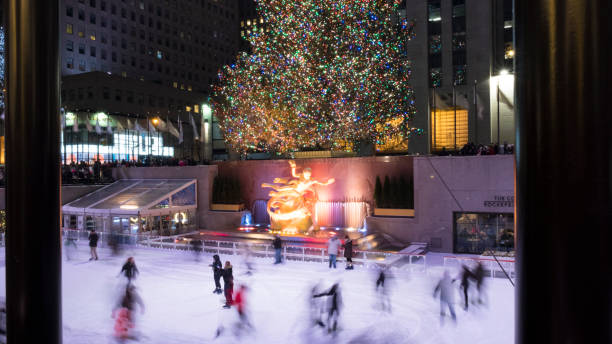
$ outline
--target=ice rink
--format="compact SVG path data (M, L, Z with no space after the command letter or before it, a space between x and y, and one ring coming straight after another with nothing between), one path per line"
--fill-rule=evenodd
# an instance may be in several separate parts
M141 334L140 343L313 343L484 343L509 344L514 342L514 289L506 279L486 279L488 302L484 305L471 305L468 312L463 310L457 281L455 298L456 324L447 316L441 324L439 312L439 301L433 298L433 290L443 271L442 267L429 268L427 272L395 271L390 282L392 313L380 310L378 295L375 291L376 270L357 267L353 270L344 270L344 264L340 263L337 270L331 270L325 265L318 263L289 262L273 266L272 260L254 259L255 272L249 277L241 256L221 256L222 261L230 260L234 268L235 288L242 283L249 287L247 303L248 311L254 331L236 331L237 313L235 309L222 309L223 297L212 293L214 286L210 265L212 256L204 253L198 263L190 253L141 248L124 251L120 257L112 257L107 249L99 249L100 261L89 262L88 247L80 245L76 257L63 263L63 310L64 344L114 343L112 309L125 282L118 274L127 256L134 256L140 274L134 283L145 304L145 311L137 319L137 329ZM334 282L340 282L343 305L341 312L338 333L333 337L322 329L310 326L310 295L312 287L318 282L322 289L329 289ZM5 296L4 248L0 248L0 295ZM226 330L216 339L217 328L222 325ZM458 271L450 271L454 278Z

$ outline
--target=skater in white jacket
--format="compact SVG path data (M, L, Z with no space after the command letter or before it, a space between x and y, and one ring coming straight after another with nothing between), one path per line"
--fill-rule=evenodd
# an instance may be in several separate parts
M329 265L329 268L331 268L333 264L333 268L336 268L336 258L338 254L339 248L342 244L340 240L339 240L337 236L333 236L328 242Z

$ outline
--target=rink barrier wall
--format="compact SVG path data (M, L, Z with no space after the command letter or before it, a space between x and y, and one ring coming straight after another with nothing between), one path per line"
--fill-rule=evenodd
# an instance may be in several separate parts
M247 243L217 240L202 240L202 247L196 247L188 243L183 236L199 233L195 232L171 236L163 236L140 233L136 234L116 234L119 244L166 250L195 253L193 249L200 249L204 253L225 255L242 256L248 254L253 257L262 258L274 258L275 252L271 244L261 243ZM367 251L353 250L353 265L359 265L367 268L374 267L395 266L412 271L428 273L427 255L379 251ZM511 278L516 278L515 263L514 259L498 259L499 263L491 258L487 258L452 256L443 256L443 266L458 269L463 265L473 268L479 262L483 263L486 273L493 278L507 278L500 267L500 265L504 268ZM329 263L328 249L322 248L284 245L282 255L284 260L323 263ZM72 238L78 240L88 241L89 232L67 229L63 230L63 239ZM99 236L98 247L109 248L109 242L112 233L104 232L98 232ZM340 249L337 259L337 263L345 263L345 259Z

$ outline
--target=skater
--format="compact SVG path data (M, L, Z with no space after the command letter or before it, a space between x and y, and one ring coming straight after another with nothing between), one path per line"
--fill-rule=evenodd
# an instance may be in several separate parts
M220 285L220 280L222 276L223 267L220 258L216 253L213 257L213 263L208 266L212 266L215 285L215 289L212 293L220 294L222 293L221 284Z
M99 237L95 230L96 229L92 229L88 237L89 241L90 251L91 256L89 260L98 260L97 249L97 245Z
M345 238L345 242L342 246L344 249L344 256L346 259L346 265L345 269L348 270L353 270L352 255L353 245L352 241L348 235L346 235Z
M139 271L136 266L133 257L129 257L122 267L120 274L124 274L124 275L128 280L128 284L129 286L134 278L135 280L137 273L138 275Z
M240 320L241 320L240 327L244 329L246 328L251 329L252 325L249 320L246 311L246 296L247 288L245 285L241 285L238 290L235 294L234 301Z
M247 269L247 270L246 274L250 276L254 272L252 260L251 258L253 253L249 243L248 245L248 243L243 246L242 255L243 253L243 261Z
M328 244L329 264L329 268L332 268L332 264L334 269L336 268L336 258L338 253L339 247L341 243L337 236L333 236L329 241Z
M65 243L66 258L67 260L71 260L73 256L77 251L78 249L77 250L76 240L73 234L74 233L69 230L68 229L65 233L66 239L64 245ZM78 232L74 234L78 235Z
M141 313L144 313L144 305L142 300L136 292L134 285L127 285L126 289L119 302L113 310L112 317L116 319L114 327L114 335L119 343L123 343L129 340L139 340L133 330L135 326L134 317L135 306L139 305Z
M468 308L468 296L469 284L469 280L474 278L474 276L465 264L462 267L462 271L460 276L461 282L460 286L463 292L464 296L464 308L467 312Z
M478 303L483 303L484 285L484 280L485 274L484 267L481 261L480 260L477 264L477 265L472 274L476 284L476 286L478 293Z
M335 283L328 292L321 293L314 296L316 298L324 296L328 296L328 314L327 323L328 333L336 332L337 326L340 310L342 304L339 284Z
M381 302L381 309L390 313L391 311L391 305L389 295L389 286L390 274L387 267L385 267L380 270L376 283L376 291L379 293Z
M279 234L276 234L275 238L273 241L273 247L275 251L275 264L280 264L281 262L281 258L282 242Z
M450 277L448 271L445 271L442 278L438 283L435 289L433 295L435 299L439 291L440 297L440 320L443 324L443 318L445 315L445 308L448 307L451 314L452 319L456 322L456 316L453 305L454 299L454 291L452 285L453 281Z
M322 320L323 308L320 301L319 301L317 296L319 293L319 285L317 284L312 287L311 291L310 302L310 313L312 324L314 327L318 326L324 329L325 325Z
M232 266L230 262L226 260L225 266L222 272L224 283L224 291L226 302L223 308L230 308L233 302L232 298L233 290L233 281Z
M191 246L194 253L194 257L196 262L199 262L200 260L200 256L201 254L203 249L202 248L203 244L201 240L194 239L190 241Z

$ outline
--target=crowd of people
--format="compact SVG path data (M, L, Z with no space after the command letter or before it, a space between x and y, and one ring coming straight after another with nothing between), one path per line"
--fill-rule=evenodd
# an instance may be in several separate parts
M502 144L492 143L488 145L480 144L476 144L472 142L469 142L460 149L461 150L455 151L444 148L435 154L442 156L451 155L469 156L482 155L495 155L514 154L514 145L506 142Z

